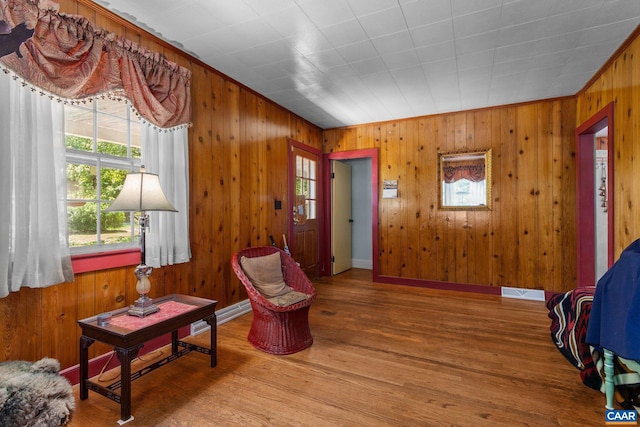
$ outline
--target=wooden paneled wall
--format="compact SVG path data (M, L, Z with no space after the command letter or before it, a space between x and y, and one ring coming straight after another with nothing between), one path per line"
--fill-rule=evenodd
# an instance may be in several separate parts
M415 279L564 291L576 286L574 129L609 102L615 101L615 183L615 240L618 253L640 233L640 210L637 203L640 150L639 108L640 42L632 42L589 88L577 97L357 126L324 131L274 104L86 0L60 0L60 11L85 16L97 25L160 53L192 71L193 126L190 130L190 207L192 262L154 270L152 296L176 292L217 299L222 308L244 299L243 291L228 265L233 251L248 245L268 244L267 235L279 236L287 231L287 137L327 152L372 148L380 149L380 179L399 179L399 199L379 199L379 274ZM25 289L0 300L0 361L12 359L34 360L46 356L58 358L63 368L78 364L78 319L129 305L135 299L132 267L78 274L74 281L42 289ZM437 208L437 153L486 147L493 150L492 211L442 211ZM110 350L106 346L95 344L92 357ZM273 210L274 199L283 200L283 210Z
M86 17L96 25L134 41L151 50L161 52L169 59L192 71L193 126L189 134L190 188L190 234L192 254L192 262L153 270L151 297L175 292L216 299L222 308L246 298L230 267L231 256L237 249L250 245L269 244L268 235L280 236L287 231L287 157L288 137L319 149L322 143L321 130L293 114L132 26L114 17L86 0L61 0L59 11ZM136 299L133 266L95 272L77 274L73 283L66 283L42 289L24 289L0 300L0 361L13 359L36 360L45 356L57 358L64 368L78 364L78 341L80 331L76 324L77 320L102 312L128 306ZM91 356L97 356L111 349L95 343ZM274 198L283 201L283 210L274 210Z
M324 152L330 152L374 148L380 151L380 183L386 179L398 179L399 196L396 200L379 198L379 275L423 280L561 291L574 288L576 283L575 236L575 190L576 180L574 140L576 106L574 97L526 104L408 119L324 131ZM492 148L492 192L493 208L489 211L454 211L438 209L438 153L465 150L478 150Z
M640 31L640 26L624 46L622 46L617 55L595 80L577 96L577 125L584 123L610 103L614 103L613 121L614 125L614 140L607 143L613 143L614 154L612 170L614 174L614 205L609 207L614 209L614 259L617 260L623 249L640 236Z

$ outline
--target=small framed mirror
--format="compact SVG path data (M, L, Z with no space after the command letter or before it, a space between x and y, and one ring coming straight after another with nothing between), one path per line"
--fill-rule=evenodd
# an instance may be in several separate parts
M439 209L454 210L491 210L491 149L478 151L468 152L439 153L438 157L439 181L440 185L439 198Z

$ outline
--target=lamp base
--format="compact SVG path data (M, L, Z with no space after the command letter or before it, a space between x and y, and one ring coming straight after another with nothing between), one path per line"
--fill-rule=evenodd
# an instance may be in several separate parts
M160 310L157 305L153 304L153 300L145 295L141 295L134 303L130 308L127 313L128 315L140 317L146 317L146 316L157 312Z

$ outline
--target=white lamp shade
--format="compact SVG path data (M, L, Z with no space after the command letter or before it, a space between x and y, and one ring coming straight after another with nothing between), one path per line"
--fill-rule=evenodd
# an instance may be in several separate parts
M116 198L105 211L169 211L178 212L166 197L161 187L157 174L146 173L142 167L140 173L131 173L126 176L122 190Z

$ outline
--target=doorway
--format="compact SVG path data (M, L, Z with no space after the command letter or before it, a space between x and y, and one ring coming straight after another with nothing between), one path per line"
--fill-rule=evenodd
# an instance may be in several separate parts
M377 280L377 263L378 183L378 154L377 149L366 149L326 154L324 163L326 181L325 186L327 190L324 216L328 219L323 233L325 241L323 259L326 264L326 271L336 274L344 270L345 257L349 258L346 262L352 267L373 270L373 281ZM351 193L349 206L352 214L347 218L338 219L343 222L347 220L351 239L350 248L346 248L347 239L343 238L346 231L336 232L343 224L335 224L336 218L341 218L341 212L335 210L343 210L334 201L334 188L336 184L332 178L332 172L337 163L350 169L352 175L348 182L339 185L348 186ZM336 260L336 256L343 258Z
M613 220L614 216L613 191L614 186L613 149L614 142L613 133L613 103L611 103L576 129L577 207L577 287L595 286L599 279L613 263Z
M331 212L331 251L332 275L336 275L352 268L353 262L353 235L354 215L352 215L353 210L353 173L350 161L331 160L331 203L332 207Z

